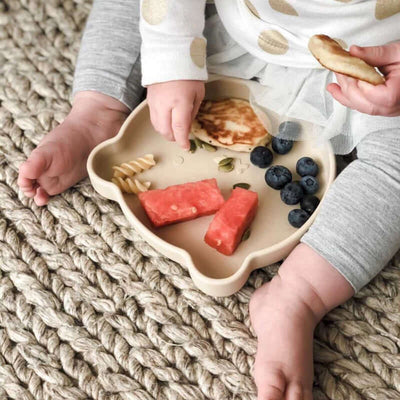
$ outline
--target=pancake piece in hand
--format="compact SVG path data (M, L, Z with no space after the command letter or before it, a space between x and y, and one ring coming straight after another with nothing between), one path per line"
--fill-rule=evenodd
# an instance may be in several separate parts
M216 101L206 100L202 102L198 113L192 125L191 133L196 137L209 144L220 147L228 148L235 151L244 152L250 152L255 146L267 144L271 141L271 136L265 128L247 101L238 99L226 99Z
M382 84L385 82L385 78L377 72L377 70L372 66L368 64L363 60L357 57L352 56L349 52L342 48L338 42L326 35L315 35L310 38L308 45L309 49L313 55L319 62L323 66L328 69L354 78L368 82L374 85Z

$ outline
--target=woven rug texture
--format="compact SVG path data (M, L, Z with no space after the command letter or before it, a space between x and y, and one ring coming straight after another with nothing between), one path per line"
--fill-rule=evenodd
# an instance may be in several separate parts
M118 205L103 198L95 192L87 179L51 200L47 207L38 207L17 189L17 169L48 131L57 126L69 112L73 72L83 28L91 6L88 0L0 0L0 391L0 400L84 399L103 400L213 400L256 400L255 386L251 376L257 342L249 323L248 304L251 294L276 273L278 265L255 271L241 291L227 298L211 298L195 288L185 268L163 257L147 244L127 222ZM400 316L399 311L400 255L397 255L377 278L347 303L331 312L318 326L315 336L315 399L346 400L381 400L400 399Z

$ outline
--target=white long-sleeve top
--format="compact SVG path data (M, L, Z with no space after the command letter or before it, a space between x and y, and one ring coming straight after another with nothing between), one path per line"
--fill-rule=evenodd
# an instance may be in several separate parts
M269 63L298 68L317 68L321 67L307 49L308 39L315 34L326 34L341 41L345 47L354 44L362 46L380 45L400 39L400 1L384 0L215 0L218 14L230 36L244 49L257 58ZM153 83L184 79L207 80L206 55L206 40L203 35L205 18L204 13L206 0L141 0L142 68L142 84L146 86Z

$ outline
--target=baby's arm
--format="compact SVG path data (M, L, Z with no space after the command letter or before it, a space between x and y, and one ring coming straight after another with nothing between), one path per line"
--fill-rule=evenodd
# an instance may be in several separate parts
M197 112L204 95L204 82L207 78L206 59L206 41L203 36L205 0L160 0L141 0L141 20L140 25L142 37L142 84L148 88L148 99L151 120L155 129L169 140L176 140L183 148L189 148L188 136L191 123Z
M367 114L387 116L400 116L400 41L381 46L363 47L352 46L349 52L353 55L361 58L369 64L378 67L385 76L386 82L383 84L375 86L363 81L361 81L336 73L338 84L329 84L327 89L337 101L348 107Z

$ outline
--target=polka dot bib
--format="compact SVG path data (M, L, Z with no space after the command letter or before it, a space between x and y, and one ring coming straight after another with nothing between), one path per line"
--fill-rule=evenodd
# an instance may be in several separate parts
M311 68L320 66L309 52L307 46L309 38L315 34L326 34L336 39L345 48L353 44L364 46L380 45L400 39L400 0L225 0L215 0L216 7L222 21L232 38L248 51L260 59L280 65Z
M326 34L340 42L346 48L353 44L364 46L380 45L400 39L400 0L214 0L220 18L231 38L245 50L261 61L288 67L309 68L321 68L307 48L309 38L315 34ZM206 41L203 35L204 25L204 8L206 0L141 0L141 32L143 40L142 49L142 84L146 86L152 83L183 79L207 80L206 56Z

